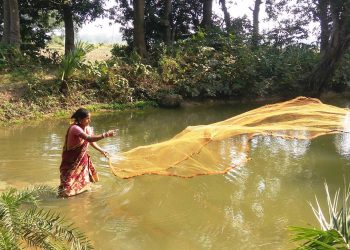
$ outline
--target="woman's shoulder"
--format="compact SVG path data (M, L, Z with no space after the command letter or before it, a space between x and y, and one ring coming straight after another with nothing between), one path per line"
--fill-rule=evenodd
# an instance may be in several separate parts
M85 131L78 125L74 124L72 125L71 126L69 132L73 134L79 134Z

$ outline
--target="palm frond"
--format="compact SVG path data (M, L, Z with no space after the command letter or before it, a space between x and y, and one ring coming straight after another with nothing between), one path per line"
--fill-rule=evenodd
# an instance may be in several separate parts
M57 250L57 246L61 246L63 249L65 245L70 245L74 249L91 249L93 248L86 236L75 228L74 229L72 224L68 224L59 214L49 211L39 210L35 208L25 211L23 220L24 224L23 231L23 239L33 246L41 246L42 243L55 245Z
M85 59L86 54L92 51L94 47L92 44L90 44L80 41L78 41L75 46L75 49L70 52L66 55L63 58L61 66L59 70L60 79L63 81L68 79L76 68L80 67L83 63Z
M297 249L331 249L335 250L340 249L347 249L346 245L347 246L342 237L336 230L328 230L326 231L318 229L299 227L289 227L289 229L294 235L292 239L294 241L303 241L303 244Z
M19 244L16 239L12 234L2 229L0 231L0 249L5 250L19 250L21 249Z
M18 197L18 201L22 203L28 203L35 204L40 200L41 196L47 195L52 196L56 196L57 194L57 189L49 186L43 185L37 185L39 186L35 186L29 187L23 190L20 190L16 192L16 196Z
M7 192L3 192L0 196L0 215L1 223L0 221L1 228L9 232L10 233L15 234L17 227L19 223L18 219L19 217L19 211L18 211L20 204L15 194L17 190L13 189L9 189Z
M324 213L317 197L315 197L316 205L309 203L315 216L319 223L321 229L314 229L299 227L290 227L290 229L294 234L293 241L300 241L304 242L300 249L350 249L349 242L349 236L350 216L349 212L350 188L344 180L344 190L341 201L339 200L340 194L340 189L336 190L333 197L331 195L327 183L324 184L325 188L328 214Z
M29 246L38 247L44 249L62 250L75 249L93 249L92 245L84 234L80 232L70 224L66 223L62 217L58 214L50 211L39 210L36 206L38 201L40 201L43 195L57 195L57 190L46 186L36 186L22 190L10 189L0 194L0 249L19 249L11 246L19 242L24 242ZM30 206L21 206L27 204Z

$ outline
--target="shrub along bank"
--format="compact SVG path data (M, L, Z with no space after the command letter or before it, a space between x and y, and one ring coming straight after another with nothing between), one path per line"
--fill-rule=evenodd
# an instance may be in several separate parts
M287 98L299 95L307 95L300 81L312 68L319 59L319 52L316 46L301 44L293 44L285 46L273 46L269 44L263 44L253 49L247 42L233 36L224 34L206 35L200 32L169 47L159 43L148 50L149 54L147 59L142 59L128 47L123 45L115 45L112 50L112 58L106 61L86 61L85 56L94 47L80 42L74 52L64 58L51 53L47 56L28 56L5 47L0 47L0 73L10 82L1 84L2 92L0 103L0 122L7 123L57 114L87 105L100 109L113 109L141 107L158 103L167 95L179 95L186 99L201 98L253 99L266 97ZM332 80L328 85L328 90L343 91L349 87L350 71L350 55L346 55Z

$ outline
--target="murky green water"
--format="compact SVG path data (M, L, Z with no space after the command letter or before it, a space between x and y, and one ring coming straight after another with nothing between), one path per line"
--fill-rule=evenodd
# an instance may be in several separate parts
M287 228L292 225L296 226L317 225L307 201L314 201L314 194L323 198L324 190L323 183L326 179L332 191L342 185L344 176L350 181L350 133L334 136L324 136L311 141L284 140L279 138L261 137L253 139L250 143L251 150L250 155L251 159L246 165L236 169L225 175L203 176L187 179L159 176L143 176L126 180L116 178L109 170L106 161L91 148L90 153L99 172L101 181L93 187L93 191L68 199L53 199L43 202L43 206L60 212L73 221L88 235L97 249L287 249L293 248ZM0 191L9 186L20 188L32 184L48 184L54 186L59 184L59 169L61 149L68 124L66 120L51 120L14 128L0 129ZM94 115L92 124L96 133L111 129L118 128L121 134L117 137L108 138L98 143L113 154L142 145L158 142L170 138L189 125L207 124L225 119L252 108L252 105L237 106L232 104L207 104L174 110L155 110L131 112L123 112ZM345 99L336 103L344 107L349 104Z

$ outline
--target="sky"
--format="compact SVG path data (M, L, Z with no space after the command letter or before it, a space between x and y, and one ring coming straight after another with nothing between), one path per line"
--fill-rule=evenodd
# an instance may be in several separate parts
M100 18L95 21L91 23L86 24L79 30L78 34L78 38L81 40L90 42L95 43L122 43L122 35L120 31L120 24L113 23L107 18ZM236 18L246 15L252 20L252 11L254 4L254 0L237 0L235 1L227 1L228 9L231 16ZM260 30L272 28L270 27L274 25L272 22L262 22L263 19L267 17L265 11L265 7L263 2L260 8ZM224 16L219 5L218 6L218 1L214 1L213 12L220 16ZM115 0L109 0L105 7L108 8L114 5Z

